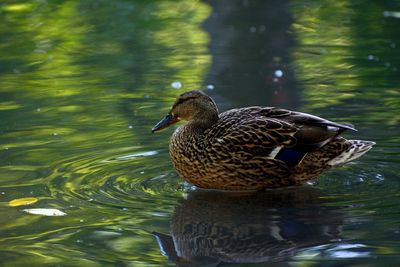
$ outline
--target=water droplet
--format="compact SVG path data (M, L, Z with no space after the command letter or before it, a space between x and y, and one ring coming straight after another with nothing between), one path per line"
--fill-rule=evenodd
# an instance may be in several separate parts
M82 223L85 221L82 219L80 219L79 222Z
M134 127L131 125L129 125L128 128L131 129Z
M39 108L37 108L36 111L39 112L42 110Z
M395 43L391 43L390 46L391 48L395 48L396 46L396 44Z
M171 87L175 89L180 89L182 87L182 83L178 81L173 82L171 83Z
M374 60L375 57L372 55L368 55L367 59L368 57L368 60Z
M208 86L207 84L207 89L210 90L214 90L215 88L215 86L211 84L209 84Z
M279 80L279 79L275 77L274 79L273 77L273 82L278 82Z
M124 211L127 211L129 209L125 207L121 209Z
M250 30L250 32L254 33L258 30L257 29L255 26L251 26L249 30Z
M279 69L274 72L275 77L278 77L279 78L283 76L283 71Z
M140 174L144 174L146 172L142 171L141 170Z
M58 133L53 133L53 136L58 136Z
M266 30L266 26L264 25L260 25L259 27L259 31L262 32L264 32Z

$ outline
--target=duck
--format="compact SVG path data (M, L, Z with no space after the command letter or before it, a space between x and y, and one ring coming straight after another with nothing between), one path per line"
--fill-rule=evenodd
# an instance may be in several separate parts
M174 167L181 178L191 184L201 188L233 191L260 190L301 185L313 180L331 167L340 166L361 156L371 149L376 142L360 140L348 140L340 135L346 131L358 131L350 124L339 124L314 115L275 107L254 106L233 109L220 113L214 100L201 90L191 90L180 94L176 99L167 115L152 128L153 134L180 121L187 121L175 130L170 138L169 147L170 156Z

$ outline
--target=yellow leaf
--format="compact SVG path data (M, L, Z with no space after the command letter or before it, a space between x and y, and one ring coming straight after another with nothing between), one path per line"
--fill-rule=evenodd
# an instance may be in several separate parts
M28 197L26 198L22 198L16 199L9 201L8 205L12 207L22 206L26 205L30 205L35 203L39 200L36 198L32 197Z

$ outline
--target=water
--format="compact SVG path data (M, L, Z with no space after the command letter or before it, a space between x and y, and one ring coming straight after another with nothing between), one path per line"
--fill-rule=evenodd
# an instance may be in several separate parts
M230 1L88 1L3 1L0 7L0 199L0 257L2 266L166 266L224 265L233 261L248 266L397 266L400 258L399 162L400 144L400 66L399 1ZM325 174L312 185L257 194L235 194L194 190L183 184L174 171L168 157L168 141L172 129L153 135L150 128L164 116L176 95L186 90L203 88L215 98L221 110L248 105L278 106L312 113L339 122L353 122L359 131L348 137L377 141L376 147L359 160ZM34 208L55 209L64 212L65 216L32 215L23 210ZM30 205L10 205L10 201L28 197L38 201Z

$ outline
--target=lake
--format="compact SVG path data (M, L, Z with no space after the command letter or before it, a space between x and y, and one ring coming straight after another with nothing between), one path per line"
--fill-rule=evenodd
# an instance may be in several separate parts
M0 266L224 266L236 263L240 266L399 266L400 256L400 1L311 1L243 0L107 1L103 0L71 1L6 1L0 7ZM359 132L344 134L348 138L376 141L375 147L361 158L340 168L330 170L312 183L302 186L255 193L235 193L201 190L183 182L176 173L169 158L168 143L174 126L154 135L150 130L168 111L176 96L191 89L202 89L216 100L220 110L254 105L275 106L314 114L337 122L354 124Z

